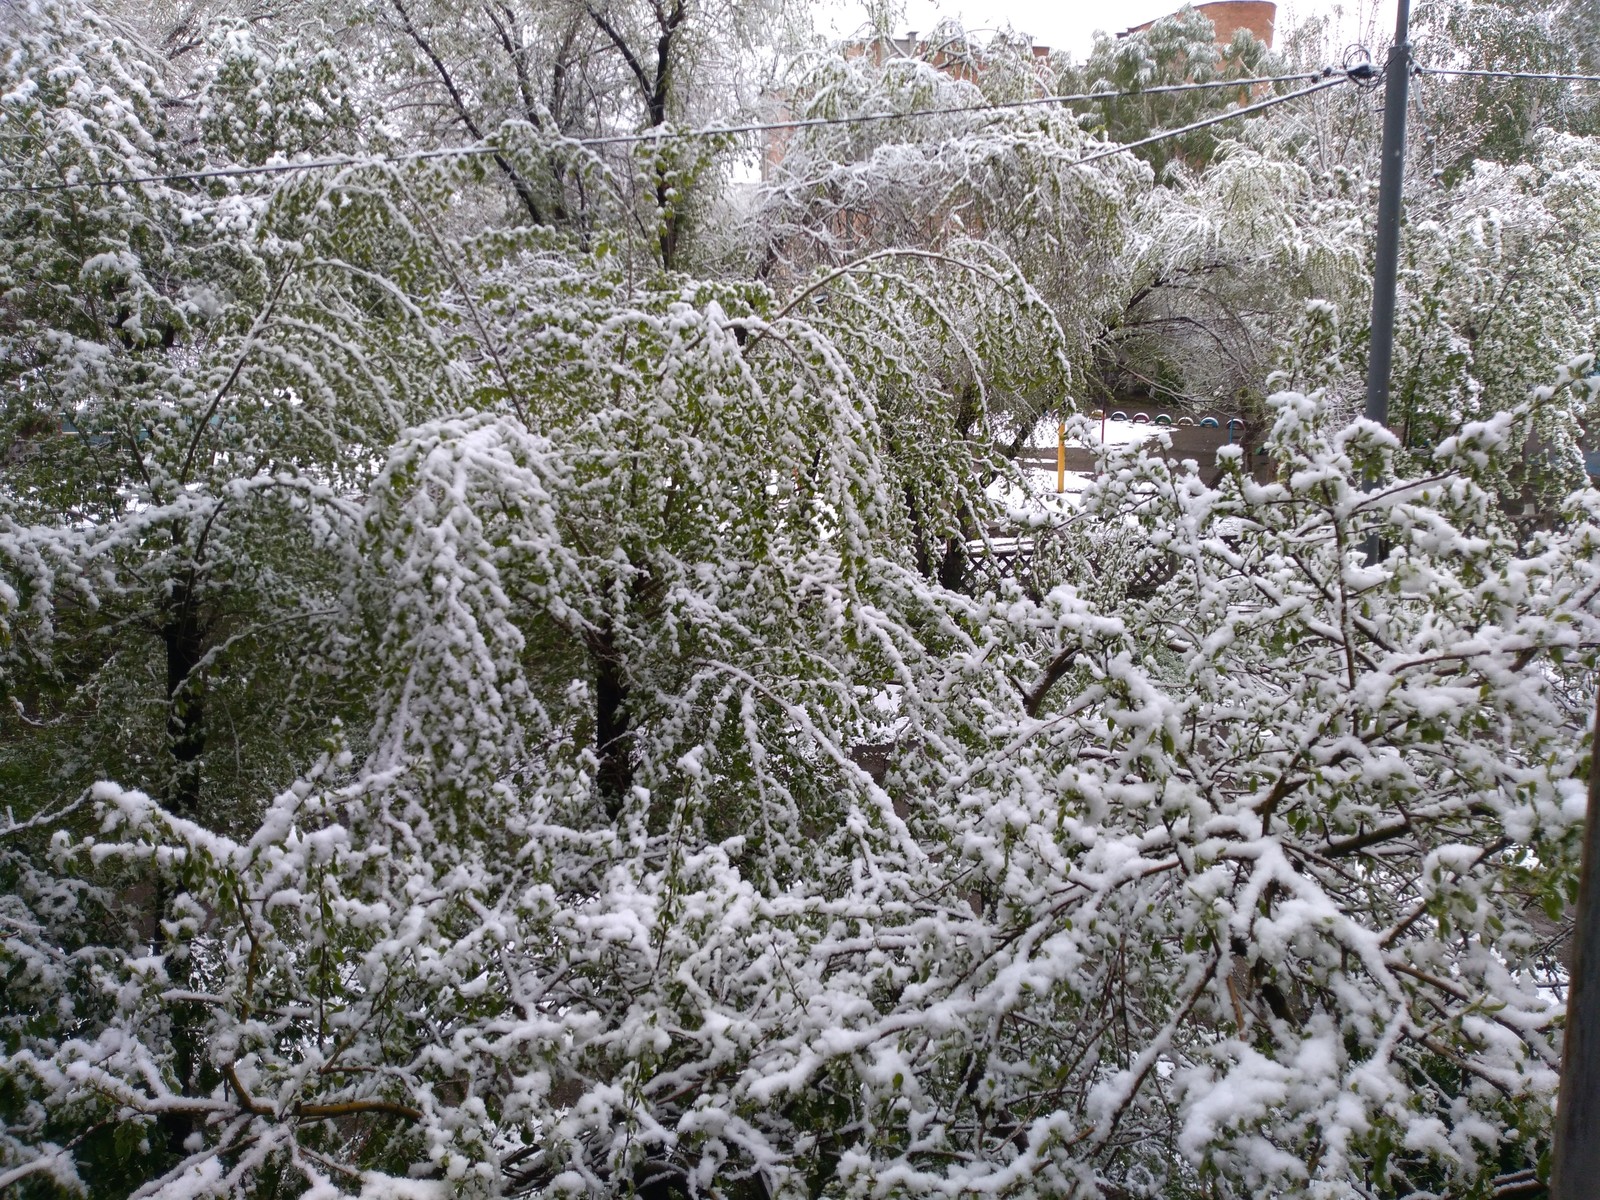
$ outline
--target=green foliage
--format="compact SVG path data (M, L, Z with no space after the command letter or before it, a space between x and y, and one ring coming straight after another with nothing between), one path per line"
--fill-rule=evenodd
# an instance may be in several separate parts
M1099 36L1086 62L1061 77L1068 91L1139 92L1152 87L1225 81L1278 73L1279 64L1265 44L1242 29L1227 44L1218 44L1212 22L1193 7L1186 7L1126 36ZM1212 114L1258 99L1247 86L1233 89L1226 87L1143 97L1135 96L1092 102L1079 110L1093 117L1093 130L1108 142L1136 142L1158 131L1183 127ZM1170 166L1205 164L1216 151L1219 135L1210 127L1142 148L1135 152L1155 169L1157 180L1165 180Z
M212 34L221 44L207 64L212 73L205 83L198 117L202 135L212 151L239 162L262 163L277 157L313 156L324 157L383 146L383 139L364 137L358 114L359 98L350 94L354 66L335 49L312 47L294 39L268 51L256 43L247 26Z
M1076 165L1102 135L1124 138L1235 102L1231 89L1074 114L1026 108L909 116L1059 86L1066 74L1011 38L983 47L942 29L945 62L811 55L788 76L796 116L908 115L795 130L758 188L726 187L734 139L670 140L674 128L728 116L705 99L766 8L389 4L377 10L322 2L178 21L158 41L81 4L31 4L4 34L0 94L0 312L0 1185L32 1197L619 1195L657 1200L920 1196L1473 1194L1543 1154L1561 1023L1550 921L1570 904L1596 647L1600 509L1575 476L1577 438L1594 405L1594 149L1578 134L1517 133L1521 161L1441 177L1412 202L1394 433L1344 419L1360 367L1370 144L1324 137L1337 100L1155 155ZM1010 462L1043 417L1133 378L1250 412L1266 472L1225 451L1215 485L1147 450L1106 453L1076 508L1039 497ZM1268 65L1254 43L1221 48L1188 10L1094 57L1082 77L1133 84L1246 75ZM253 175L270 156L361 154L403 146L431 156ZM1021 584L969 569L1008 550L1033 554ZM53 185L207 169L230 174L58 189ZM644 128L654 141L586 144L573 137Z
M1558 80L1429 77L1419 99L1420 141L1430 168L1451 184L1470 174L1479 159L1507 164L1518 163L1537 155L1544 130L1595 133L1598 115L1592 89ZM1593 33L1572 22L1578 6L1529 5L1457 0L1435 0L1418 6L1414 19L1415 59L1421 66L1533 73L1570 73L1582 71Z

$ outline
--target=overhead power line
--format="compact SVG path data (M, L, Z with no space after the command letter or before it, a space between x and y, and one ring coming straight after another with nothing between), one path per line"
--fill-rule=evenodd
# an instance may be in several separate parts
M487 155L502 152L502 147L470 145L396 154L359 157L351 156L277 163L131 176L100 177L66 182L0 186L0 193L55 192L167 182L202 182L207 180L293 173L319 170L394 164L439 158Z
M1420 75L1459 76L1503 79L1572 82L1600 82L1600 75L1477 69L1418 67L1413 72Z
M1157 86L1139 89L1062 94L966 106L934 107L901 111L821 117L718 127L688 132L687 136L718 136L750 132L790 130L877 122L933 116L1001 111L1061 104L1123 99L1229 88L1248 88L1256 85L1328 79L1338 74L1332 67L1320 71ZM654 133L646 133L579 139L583 145L619 144L652 140Z
M1165 130L1145 138L1106 149L1075 160L1074 165L1082 165L1202 129L1206 127L1264 110L1347 82L1347 76L1339 75L1323 79L1319 82L1298 90L1269 98L1251 105L1211 116L1181 127Z
M1091 162L1261 110L1355 78L1356 72L1325 68L1321 71L1158 86L1140 89L1062 94L1003 102L741 124L685 130L662 127L640 133L564 139L556 145L582 148L725 137L749 133L786 131L937 116L971 114L1105 100L1126 99L1226 88L1247 88L1267 84L1314 80L1314 85L1219 114L1185 126L1092 154L1078 161ZM353 156L175 172L97 178L64 182L0 186L0 194L52 192L170 182L192 182L421 161L447 157L467 157L502 154L505 146L477 144L395 154L361 157Z
M1226 112L1128 144L1111 147L1077 161L1087 163L1155 143L1295 99L1348 80L1359 82L1373 74L1368 64L1349 69L1324 68L1320 71L1155 86L1146 88L1050 95L1013 101L719 126L682 130L663 127L639 133L563 139L559 144L581 148L689 139L704 139L760 132L772 132L1001 111L1035 107L1134 98L1312 80L1311 86ZM163 173L98 178L66 182L0 186L0 194L52 192L167 182L192 182L421 161L442 158L502 154L504 147L478 144L386 155L352 156ZM1500 79L1566 82L1600 82L1600 75L1457 68L1414 67L1413 74Z

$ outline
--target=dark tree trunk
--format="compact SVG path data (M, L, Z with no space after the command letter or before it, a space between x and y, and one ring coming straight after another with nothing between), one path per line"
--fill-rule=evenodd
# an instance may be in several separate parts
M946 540L945 548L938 568L938 583L949 591L963 591L966 582L967 550L965 540L952 537Z
M166 721L167 777L164 803L171 814L197 823L201 821L201 760L206 744L204 696L199 670L204 651L205 629L193 601L183 600L170 610L161 631L166 661L167 717ZM196 1030L201 1017L192 1004L182 1003L172 1006L170 1034L176 1089L180 1095L196 1095L197 1070L201 1064ZM165 874L158 874L156 892L156 944L158 952L172 951L168 968L175 979L183 979L190 968L184 944L169 948L162 924L174 895ZM184 1142L199 1126L192 1114L166 1113L159 1119L170 1155L185 1154Z
M199 821L201 814L201 758L206 744L203 686L197 672L203 653L204 629L192 603L184 602L174 609L161 631L166 655L168 781L166 787L166 805L171 812L190 820Z
M666 123L673 82L676 41L688 14L683 0L676 0L669 10L657 6L655 11L660 33L655 45L655 61L649 69L618 27L591 3L587 7L590 17L619 51L637 83L646 110L647 128L656 129ZM676 266L681 229L681 212L671 196L674 181L658 164L655 186L657 208L662 224L659 242L663 269L670 271Z
M403 28L416 46L429 59L445 88L459 119L475 141L481 142L485 140L484 134L448 67L426 36L413 22L410 14L401 0L391 0L396 12L400 16ZM535 225L543 225L547 223L538 200L531 185L505 156L497 152L493 156L495 163L512 185L513 189ZM515 56L515 52L508 41L506 48Z
M590 649L595 665L595 741L598 760L597 786L609 816L614 820L620 816L633 785L633 768L631 760L631 715L628 710L630 689L610 631L592 639Z
M671 195L671 182L664 173L658 173L656 187L656 201L661 215L662 225L659 241L663 271L673 271L676 262L680 227L680 220Z

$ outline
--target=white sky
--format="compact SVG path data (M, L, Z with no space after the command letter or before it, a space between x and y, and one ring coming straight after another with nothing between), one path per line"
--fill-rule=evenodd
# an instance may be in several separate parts
M1091 47L1096 29L1113 33L1176 11L1184 0L1102 0L1096 3L1079 0L897 0L904 17L895 23L897 35L911 29L927 31L943 16L957 17L971 33L1007 24L1031 35L1036 43L1064 49L1080 60ZM1393 33L1395 0L1278 0L1277 29L1288 29L1309 16L1334 15L1337 24L1336 45L1360 42L1377 54ZM843 38L865 23L866 7L859 0L835 0L818 4L817 24L824 31Z

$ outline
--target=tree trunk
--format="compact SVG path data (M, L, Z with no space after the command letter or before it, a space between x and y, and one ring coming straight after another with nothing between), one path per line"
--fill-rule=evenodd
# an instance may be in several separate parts
M179 603L161 630L165 649L167 682L167 749L169 758L165 800L169 811L190 820L200 821L201 761L206 741L203 688L197 672L203 653L204 630L192 602Z
M628 710L630 690L611 632L607 632L591 640L590 650L595 664L595 742L598 761L597 786L610 818L615 821L621 814L633 785L633 769L631 761L631 716Z
M203 654L205 630L192 601L185 599L170 611L161 631L166 660L167 714L166 724L167 772L165 808L174 815L198 823L201 817L201 760L206 742L203 684L198 671ZM201 1016L192 1004L179 1004L172 1007L170 1035L176 1093L186 1096L194 1095L199 1057L196 1030ZM184 943L168 948L162 925L174 896L165 874L158 873L156 891L156 949L169 954L168 969L176 981L185 979L191 966ZM185 1154L185 1141L199 1127L193 1114L165 1113L160 1120L169 1153L175 1157Z
M947 590L960 592L966 590L968 554L965 541L961 538L951 537L946 540L945 548L938 569L938 583Z

